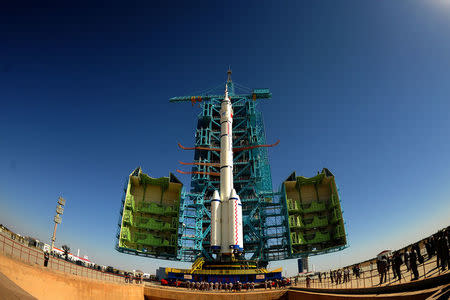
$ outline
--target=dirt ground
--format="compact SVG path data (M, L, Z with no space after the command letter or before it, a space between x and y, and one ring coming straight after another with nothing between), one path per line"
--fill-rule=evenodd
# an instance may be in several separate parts
M0 271L0 298L3 300L34 300L38 299L34 297L28 293L18 286L12 281L2 273Z

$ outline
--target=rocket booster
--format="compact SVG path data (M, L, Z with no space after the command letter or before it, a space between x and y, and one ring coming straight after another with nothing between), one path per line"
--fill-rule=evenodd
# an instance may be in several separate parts
M225 96L221 104L220 117L221 130L220 143L220 194L215 190L211 203L211 249L216 252L220 252L224 254L229 254L235 251L241 252L243 248L242 208L242 203L233 186L233 153L232 132L233 114L232 103L228 96L228 91L226 86L225 92Z
M221 227L222 207L220 198L219 194L217 190L215 190L211 202L211 249L216 252L220 251L221 245Z

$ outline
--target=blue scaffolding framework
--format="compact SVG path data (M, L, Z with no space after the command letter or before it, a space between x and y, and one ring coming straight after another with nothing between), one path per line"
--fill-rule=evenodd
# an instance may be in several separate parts
M234 186L243 204L243 222L245 258L258 261L262 264L267 263L272 260L286 259L290 256L286 201L282 199L282 193L273 191L270 166L266 147L259 147L238 152L234 157ZM192 170L191 187L190 192L182 192L180 207L180 222L178 259L185 261L193 261L200 255L210 259L211 255L210 246L210 200L214 190L219 190L219 177L207 173L219 173L218 167L209 165L220 162L220 152L196 149L194 155L194 163L207 163L200 165L193 165ZM247 147L267 144L262 114L258 109L256 100L272 98L269 89L248 89L232 82L230 76L227 82L229 94L233 105L233 147ZM199 103L200 107L195 138L195 147L214 148L220 147L220 109L223 94L209 95L208 91L201 94L171 98L169 102L184 102ZM242 94L235 93L236 89L245 90ZM224 91L224 85L219 89Z

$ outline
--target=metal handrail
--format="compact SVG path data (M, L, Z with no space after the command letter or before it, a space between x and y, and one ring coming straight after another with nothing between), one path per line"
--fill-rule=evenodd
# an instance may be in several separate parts
M50 255L47 267L53 270L61 271L65 273L105 281L125 283L126 276L121 274L114 274L100 270L95 269L81 265L78 265L72 262L56 257ZM43 266L44 264L44 252L40 250L31 248L0 233L0 253L8 257L19 260L25 263L33 265L36 264ZM139 277L132 277L130 278L135 280Z
M342 278L340 283L336 283L336 280L331 281L329 276L330 272L326 272L326 278L319 279L318 275L309 276L310 278L310 283L308 287L306 277L299 278L298 283L294 286L303 288L326 289L337 289L360 288L365 288L396 285L411 281L413 277L411 269L407 270L405 263L402 264L400 271L402 279L400 282L397 278L394 281L393 276L394 276L392 266L389 269L386 275L386 281L380 285L380 275L376 267L372 262L370 265L361 269L359 279L351 271L350 275L350 280L343 282L343 271L342 274ZM427 254L422 256L425 258L423 263L417 265L419 274L418 280L424 279L439 275L448 271L442 271L440 266L438 267L432 267L432 264L437 265L437 256L435 255L429 258Z

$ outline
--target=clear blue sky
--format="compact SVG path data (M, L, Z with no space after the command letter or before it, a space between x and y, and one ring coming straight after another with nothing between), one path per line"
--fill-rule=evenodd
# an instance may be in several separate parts
M370 258L385 249L394 249L419 239L450 223L450 117L450 2L441 0L416 1L292 1L290 5L280 5L278 1L170 2L158 4L142 1L138 4L110 1L102 5L46 3L32 1L0 7L0 222L19 232L49 241L56 200L61 193L67 200L66 210L57 234L57 245L67 244L101 264L152 271L159 266L189 266L185 264L136 257L117 253L114 247L123 184L128 174L138 165L154 177L166 176L178 168L178 160L191 161L193 153L180 151L176 144L193 145L197 110L189 104L170 104L167 99L218 85L226 79L226 68L232 65L234 81L249 87L269 87L274 99L260 103L264 114L268 143L281 139L280 145L269 151L275 189L293 171L309 177L325 166L334 172L339 186L350 247L346 251L311 259L317 268L330 268ZM286 267L289 275L296 270L295 260L270 265ZM190 177L179 175L186 185Z

